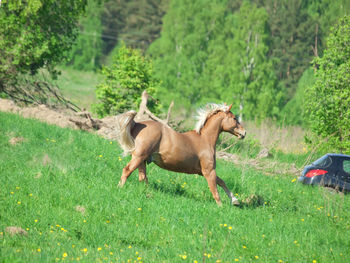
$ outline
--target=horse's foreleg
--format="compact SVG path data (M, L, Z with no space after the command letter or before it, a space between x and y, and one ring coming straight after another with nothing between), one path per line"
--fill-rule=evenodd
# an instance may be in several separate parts
M140 182L144 181L147 185L148 183L148 179L146 175L146 164L144 160L139 166L138 168L139 172L139 180Z
M123 169L122 175L118 185L120 187L122 187L125 183L127 179L135 169L139 167L142 162L144 162L144 159L140 157L137 157L133 155L131 160Z
M213 169L208 171L204 170L202 171L203 175L206 179L208 183L208 185L213 196L215 200L219 207L220 206L222 205L219 194L217 188L217 180L216 171Z
M221 187L222 187L231 201L231 204L234 205L238 205L240 204L237 198L235 197L234 196L232 192L228 189L225 183L221 178L217 176L216 179L216 183Z

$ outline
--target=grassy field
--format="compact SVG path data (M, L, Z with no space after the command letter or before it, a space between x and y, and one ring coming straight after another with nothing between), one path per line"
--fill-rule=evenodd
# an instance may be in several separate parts
M91 104L98 102L95 95L95 89L98 84L103 81L103 76L97 73L91 72L86 72L75 70L71 68L67 67L60 67L61 74L57 80L57 84L65 97L71 100L75 104L80 107L91 111Z
M124 158L115 142L107 141L89 133L50 126L39 122L0 112L0 262L44 262L67 261L98 262L326 262L350 262L350 196L331 193L321 188L299 185L293 176L267 176L248 167L238 167L226 162L219 161L217 171L240 200L247 201L242 207L231 207L224 192L220 190L224 205L218 208L204 179L199 176L172 173L158 168L153 164L148 165L149 186L139 183L136 174L131 176L122 190L117 187L122 168L128 162L128 157ZM9 235L4 229L9 226L20 226L28 235Z

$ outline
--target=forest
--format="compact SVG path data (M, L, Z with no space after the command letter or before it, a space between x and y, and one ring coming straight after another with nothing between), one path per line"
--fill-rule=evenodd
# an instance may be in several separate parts
M313 107L320 108L320 102L313 102L314 95L321 94L317 89L317 76L330 73L321 65L326 65L333 56L325 56L325 51L337 43L345 48L336 51L345 64L349 66L349 34L348 15L350 8L350 0L228 0L220 1L198 0L141 0L135 1L117 0L99 1L87 0L75 1L75 7L69 7L69 0L59 4L55 1L34 0L15 3L3 1L1 9L1 34L8 37L0 39L2 65L0 72L1 93L10 95L16 92L8 88L18 82L18 77L14 77L16 73L35 75L41 68L46 68L57 78L56 65L64 65L81 71L98 72L105 76L105 81L96 86L96 95L100 102L94 109L100 115L113 114L137 107L140 93L146 88L151 94L158 113L165 112L171 101L175 101L175 111L182 115L209 102L222 102L233 103L233 111L244 121L249 120L259 123L267 119L288 125L299 125L306 128L318 126L323 128L315 128L316 134L320 136L330 123L319 124L326 118L320 113L314 113ZM342 90L342 95L329 95L331 89L324 88L324 97L341 98L342 110L330 109L336 120L342 115L345 122L325 134L339 133L338 140L348 139L350 135L343 132L349 128L348 111L349 71L345 65L341 89L338 85L334 90ZM36 32L45 32L45 20L50 26L49 33L38 36ZM10 16L15 11L21 13L18 23L14 23L15 18ZM25 19L32 26L24 29L21 25ZM50 15L45 14L44 7L53 7ZM36 40L43 44L40 48L31 46ZM59 26L52 18L67 21ZM23 37L19 40L20 32L26 32ZM49 35L49 41L42 40ZM42 28L34 22L39 21ZM30 47L27 52L24 47Z

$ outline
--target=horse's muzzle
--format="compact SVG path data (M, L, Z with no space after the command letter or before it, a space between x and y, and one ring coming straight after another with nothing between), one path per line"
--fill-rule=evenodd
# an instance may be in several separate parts
M238 136L239 139L244 139L246 135L246 131L245 130L243 131L239 131Z

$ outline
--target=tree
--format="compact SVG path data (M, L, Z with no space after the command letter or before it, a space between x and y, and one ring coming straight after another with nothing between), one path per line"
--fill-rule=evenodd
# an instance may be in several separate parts
M95 0L88 0L88 3L85 14L80 18L79 25L80 29L78 37L75 44L70 51L69 60L67 64L78 70L94 70L98 68L101 62L100 60L102 53L102 41L101 37L102 32L101 15L102 8L99 2Z
M79 0L75 1L63 0L59 1L51 0L37 0L27 1L23 0L13 1L6 0L1 2L0 13L0 91L4 91L8 93L14 92L12 87L21 73L28 73L35 74L40 68L45 67L55 74L54 66L65 58L74 41L77 33L76 26L78 18L84 11L86 4L86 0Z
M321 145L323 150L339 151L345 153L350 153L350 17L349 15L339 20L338 24L332 28L329 36L327 39L327 48L324 52L323 57L314 59L314 65L318 67L316 74L316 80L315 84L312 88L308 89L306 106L308 117L312 130L317 137L315 143L321 141Z
M141 101L141 94L145 89L152 98L153 96L153 101L149 101L148 107L153 112L158 113L161 107L161 106L155 99L160 88L160 81L154 77L153 70L151 62L143 57L140 50L128 48L123 43L114 58L110 67L103 67L102 73L105 77L105 81L96 87L96 94L97 98L100 102L94 106L96 111L100 116L110 115L123 112L132 109L137 109Z
M107 55L112 51L119 41L124 41L125 44L133 48L137 48L145 51L154 40L159 37L162 25L162 18L165 13L169 0L136 0L132 1L122 0L110 0L105 3L102 15L104 50L104 54Z

